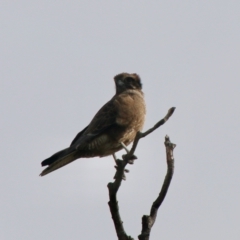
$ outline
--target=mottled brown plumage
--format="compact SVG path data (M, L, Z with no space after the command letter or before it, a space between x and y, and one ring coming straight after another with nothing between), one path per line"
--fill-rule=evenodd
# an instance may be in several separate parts
M111 100L104 105L96 114L88 126L81 131L73 140L70 147L56 153L42 162L42 166L50 165L39 175L43 176L75 160L79 158L86 158L99 156L102 157L113 154L123 148L121 143L123 143L127 146L133 141L138 131L142 130L145 118L146 111L143 93L141 90L142 88L141 80L137 74L122 73L114 77L116 88L116 93Z

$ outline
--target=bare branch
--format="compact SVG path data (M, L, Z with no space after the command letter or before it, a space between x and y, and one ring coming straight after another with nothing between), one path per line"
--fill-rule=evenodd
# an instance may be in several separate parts
M138 143L141 138L145 137L149 134L151 133L162 125L171 117L175 110L175 107L173 107L169 109L167 114L163 119L158 122L151 128L145 132L141 133L142 132L138 132L133 143L133 145L130 151L129 155L132 156L134 153L136 149Z
M150 216L144 215L142 218L142 231L140 235L138 236L139 240L149 240L150 232L153 225L156 219L158 209L161 205L166 195L171 182L172 177L174 172L174 163L173 150L176 146L175 144L171 143L169 138L167 135L165 138L166 155L167 161L167 165L168 167L166 176L161 190L157 199L153 202L150 213Z
M128 163L127 161L119 160L117 160L117 169L114 179L115 177L115 181L113 183L109 183L108 185L110 202L109 200L108 204L111 212L112 217L115 227L116 232L119 240L134 240L134 239L127 235L124 229L123 224L123 223L120 216L118 204L117 199L117 192L120 186L124 175L124 171L125 167Z
M165 117L144 133L138 132L136 136L132 147L130 151L130 152L123 156L123 160L116 160L117 165L116 168L116 173L114 177L115 181L112 183L108 183L109 197L110 201L108 203L112 217L115 227L116 232L119 240L134 240L134 239L127 235L124 229L122 219L121 221L117 199L117 192L119 188L121 185L122 180L125 179L124 171L126 172L125 166L129 163L133 163L133 160L137 158L134 155L137 145L140 139L146 136L155 130L166 122L173 113L175 109L174 107L170 109Z

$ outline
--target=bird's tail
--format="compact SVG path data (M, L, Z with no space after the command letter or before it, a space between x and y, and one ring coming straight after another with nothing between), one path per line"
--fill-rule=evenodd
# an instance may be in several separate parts
M43 176L64 166L72 162L78 158L77 156L76 158L76 150L74 149L68 148L56 153L49 158L45 160L42 162L42 166L50 165L48 167L44 169L40 175L41 176Z

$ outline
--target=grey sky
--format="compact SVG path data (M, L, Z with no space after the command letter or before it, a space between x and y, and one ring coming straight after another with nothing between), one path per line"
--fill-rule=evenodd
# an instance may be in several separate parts
M110 158L81 159L42 178L38 176L41 171L40 162L55 152L69 145L74 136L87 125L98 109L114 95L113 75L123 72L135 72L141 75L147 106L146 130L164 116L170 107L177 106L176 111L170 120L160 129L141 141L136 153L138 159L134 165L128 167L130 171L118 194L120 209L127 233L136 238L140 232L142 215L149 213L150 206L158 193L166 172L164 137L167 133L177 146L175 150L176 167L175 173L169 192L160 210L152 232L152 239L178 240L227 239L236 240L240 239L240 218L239 163L240 81L240 30L240 1L225 1L98 1L10 1L2 0L0 6L0 79L1 83L0 108L1 113L0 124L1 162L0 174L1 190L0 203L0 240L38 240L117 239L107 203L108 199L107 184L114 176L114 161Z

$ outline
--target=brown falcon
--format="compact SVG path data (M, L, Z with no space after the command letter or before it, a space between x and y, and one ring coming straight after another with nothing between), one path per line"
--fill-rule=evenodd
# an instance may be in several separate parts
M79 158L86 158L99 156L102 157L110 155L122 149L133 141L138 131L142 130L145 118L146 109L145 108L145 104L140 77L136 74L121 73L115 76L114 79L116 87L116 92L112 99L103 106L96 114L88 126L78 133L68 148L62 150L56 153L42 162L42 166L49 166L43 170L40 176L43 176L74 161Z

